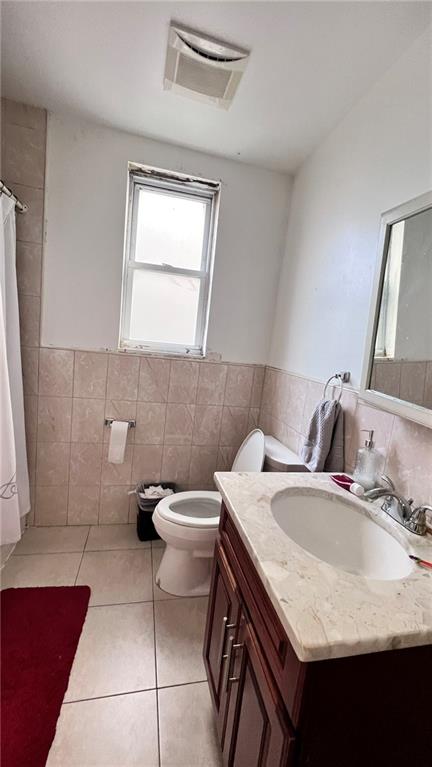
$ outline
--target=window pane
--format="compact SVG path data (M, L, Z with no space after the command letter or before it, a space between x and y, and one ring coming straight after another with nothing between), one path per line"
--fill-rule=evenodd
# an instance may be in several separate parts
M136 341L148 341L186 345L196 345L196 328L200 286L200 279L143 270L133 270L133 279L131 305L130 338Z
M140 189L138 195L135 260L161 265L166 264L180 268L195 269L201 269L203 241L205 228L206 202L195 199Z

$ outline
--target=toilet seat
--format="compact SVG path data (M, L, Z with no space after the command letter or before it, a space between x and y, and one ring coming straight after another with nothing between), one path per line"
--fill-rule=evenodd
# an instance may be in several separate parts
M158 515L167 521L187 527L203 529L214 529L218 527L220 515L221 495L215 491L186 491L173 495L167 496L158 503L157 510Z

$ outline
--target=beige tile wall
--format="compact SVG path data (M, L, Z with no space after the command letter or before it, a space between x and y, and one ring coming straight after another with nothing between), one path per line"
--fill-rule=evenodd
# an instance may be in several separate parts
M357 393L346 388L341 401L345 416L345 458L347 471L353 471L357 449L363 444L365 435L361 433L361 429L374 429L375 445L386 455L385 472L395 480L398 490L419 503L432 503L432 430L358 401ZM266 367L259 424L266 433L272 434L284 444L299 453L313 409L323 394L323 384L290 374L283 370Z
M432 409L432 361L417 361L397 360L375 359L372 371L371 388L406 401Z
M41 348L38 353L38 362L25 382L27 389L37 392L31 427L32 440L35 444L36 460L32 468L32 482L36 489L35 521L36 525L75 524L108 524L126 522L135 518L135 503L127 493L138 482L175 481L181 489L204 489L213 487L212 475L216 469L227 469L241 441L257 422L265 368L258 366L188 361L111 353L102 353ZM122 464L110 464L107 459L110 430L103 425L105 417L120 419L136 419L136 428L129 430L125 458Z

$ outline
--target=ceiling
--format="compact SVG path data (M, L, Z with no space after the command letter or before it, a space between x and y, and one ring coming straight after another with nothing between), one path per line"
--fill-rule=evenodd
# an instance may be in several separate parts
M2 2L2 95L54 111L69 112L117 128L274 169L293 172L340 119L431 22L431 3L386 2ZM164 90L162 86L169 20L173 19L251 50L250 61L231 108L227 112Z

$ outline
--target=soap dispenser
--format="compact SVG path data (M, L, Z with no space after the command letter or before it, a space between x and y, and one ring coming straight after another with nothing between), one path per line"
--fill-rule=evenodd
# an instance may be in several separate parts
M356 460L353 477L355 482L361 485L365 490L369 490L379 485L379 478L383 470L384 461L384 457L379 451L374 448L373 438L374 430L362 430L368 433L368 439L366 439L364 446L358 450Z

